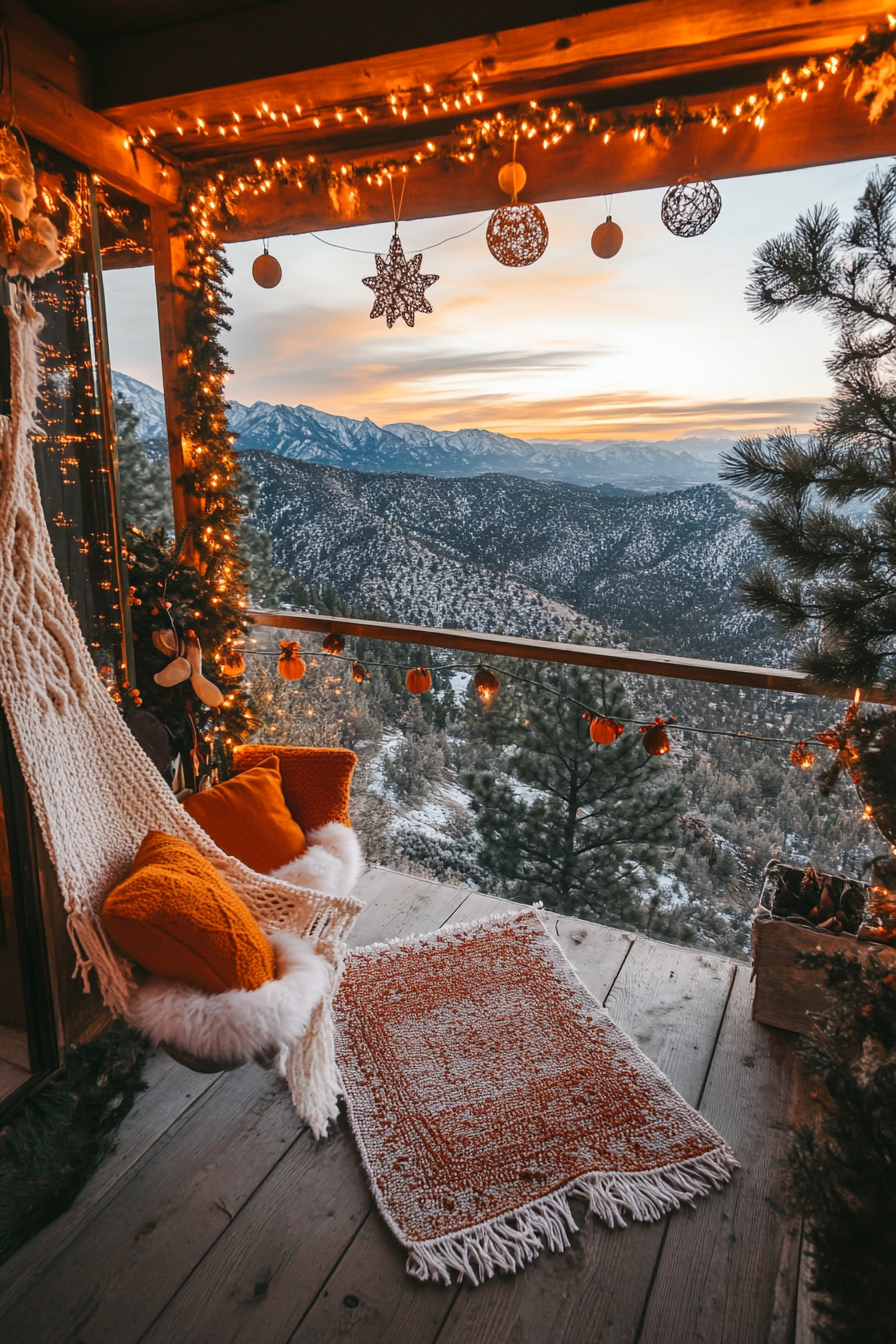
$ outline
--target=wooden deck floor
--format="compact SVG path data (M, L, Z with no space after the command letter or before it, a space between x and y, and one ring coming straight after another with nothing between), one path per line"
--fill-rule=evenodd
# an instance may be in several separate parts
M781 1163L787 1122L805 1113L808 1094L791 1056L792 1036L751 1022L749 967L560 916L554 930L585 983L689 1101L728 1139L742 1166L727 1189L657 1223L611 1232L582 1211L581 1231L566 1254L545 1254L525 1271L475 1288L422 1285L406 1276L403 1253L377 1215L346 1124L320 1144L297 1121L282 1083L254 1067L208 1078L188 1072L162 1054L149 1062L149 1087L121 1128L119 1145L72 1208L0 1269L0 1333L6 1344L325 1344L696 1344L808 1344L810 1336L801 1284L801 1228L781 1207ZM352 934L355 945L416 933L509 907L477 893L374 869L364 877L360 893L369 903Z

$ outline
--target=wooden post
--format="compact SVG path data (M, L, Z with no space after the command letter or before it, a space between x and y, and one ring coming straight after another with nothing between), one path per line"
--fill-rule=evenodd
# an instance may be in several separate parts
M175 533L179 537L183 535L189 523L201 510L199 499L186 493L180 481L190 464L190 446L182 427L183 406L180 391L180 371L187 344L185 316L186 252L184 240L172 233L174 214L166 208L160 206L151 208L151 232L159 324L163 386L171 476ZM188 563L197 563L192 546L186 546L183 559Z

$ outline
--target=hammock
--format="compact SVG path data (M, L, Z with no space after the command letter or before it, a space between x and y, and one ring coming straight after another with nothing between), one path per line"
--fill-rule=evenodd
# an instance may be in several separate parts
M127 873L146 833L153 828L186 839L208 858L237 891L266 931L287 930L310 939L332 966L330 990L314 1011L307 1033L289 1052L285 1072L296 1108L319 1137L335 1116L340 1087L335 1062L331 1007L341 962L342 940L363 904L353 898L331 896L260 876L217 848L185 811L130 732L98 676L55 565L41 503L29 435L35 431L39 381L38 336L44 321L30 303L16 299L5 309L9 328L11 371L11 415L0 420L0 694L24 776L64 900L69 930L86 993L91 969L95 971L104 1003L115 1015L126 1016L135 983L130 962L113 948L99 918L105 896Z

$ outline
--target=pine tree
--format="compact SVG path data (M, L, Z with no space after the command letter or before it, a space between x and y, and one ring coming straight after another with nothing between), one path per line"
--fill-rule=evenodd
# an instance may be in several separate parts
M758 250L747 292L747 305L764 322L787 310L821 312L836 334L836 347L827 365L835 381L835 395L819 416L815 432L804 442L788 431L743 440L725 459L724 479L765 496L752 521L772 560L752 571L741 593L749 608L773 615L783 629L802 638L793 661L822 690L843 695L882 680L890 693L896 693L896 284L896 167L871 175L850 222L841 223L836 208L817 206L799 218L792 232L770 240Z
M579 668L554 667L541 671L539 686L527 686L518 696L516 717L507 732L508 745L500 760L501 770L464 776L481 839L480 863L501 880L508 894L524 900L543 900L552 909L607 921L643 924L646 908L641 898L647 884L643 867L658 865L662 848L675 842L683 797L678 784L668 778L664 761L646 755L636 732L629 727L611 746L595 746L582 715L583 704L602 714L629 719L632 713L618 680Z
M134 526L144 532L153 532L160 527L169 533L173 531L173 516L170 474L167 462L150 462L138 435L139 419L132 405L124 399L115 398L115 416L118 441L118 463L122 510L126 524Z

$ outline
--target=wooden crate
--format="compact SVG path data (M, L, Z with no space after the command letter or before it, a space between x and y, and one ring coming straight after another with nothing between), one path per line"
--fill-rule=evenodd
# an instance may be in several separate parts
M775 862L767 867L752 933L754 992L752 1016L759 1023L805 1034L811 1030L813 1016L825 1013L829 1007L829 993L824 972L797 965L796 954L803 951L847 950L861 958L877 955L892 961L896 969L896 950L881 944L865 942L848 933L834 934L775 916L772 911L773 878L781 871L786 869L798 874L801 870Z

